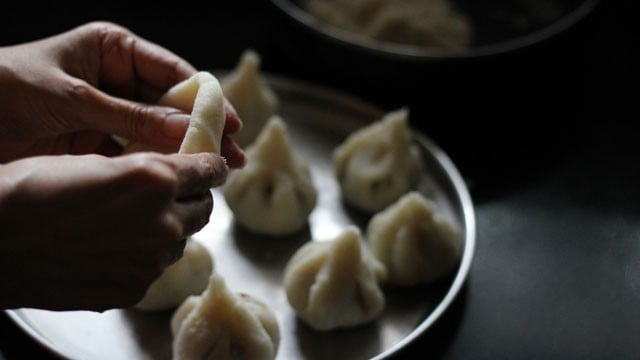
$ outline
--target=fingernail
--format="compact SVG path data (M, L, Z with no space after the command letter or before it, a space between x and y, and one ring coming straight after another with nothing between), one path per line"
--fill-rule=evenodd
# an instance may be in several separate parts
M216 155L218 157L223 160L220 162L215 161L216 170L215 172L217 176L215 176L214 182L211 187L216 187L224 184L226 181L227 176L230 170L229 166L228 166L226 158Z
M164 135L170 138L175 139L180 139L184 138L186 132L189 124L190 118L190 114L175 112L167 115L163 130Z
M236 109L235 108L228 99L225 98L224 104L224 108L225 114L227 114L229 116L239 117L239 116Z

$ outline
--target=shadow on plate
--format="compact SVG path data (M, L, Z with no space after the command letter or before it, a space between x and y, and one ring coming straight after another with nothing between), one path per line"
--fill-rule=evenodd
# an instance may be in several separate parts
M123 311L123 316L128 322L139 345L146 353L150 359L164 360L162 359L170 360L172 356L172 337L170 327L170 320L173 313L174 309L164 311L150 312L143 312L133 309L127 309Z
M262 267L282 271L293 254L304 244L311 240L311 233L308 225L303 229L293 234L285 236L267 236L254 233L249 231L235 222L232 229L234 241L239 251L254 264Z
M465 306L467 299L468 285L465 284L447 310L425 332L421 334L413 341L394 354L394 359L441 358L451 346L459 329L465 315Z
M382 351L379 324L375 322L351 328L339 329L328 331L318 331L313 329L299 319L296 319L295 334L300 348L306 359L313 360L329 360L343 359L364 360L376 355Z

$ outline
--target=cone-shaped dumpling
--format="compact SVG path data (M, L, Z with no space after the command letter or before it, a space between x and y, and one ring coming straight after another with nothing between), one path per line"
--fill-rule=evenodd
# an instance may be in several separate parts
M244 146L250 145L254 141L269 118L278 112L279 102L275 93L261 77L261 59L258 53L251 49L247 49L243 53L239 62L234 70L221 81L224 94L234 107L238 113L243 122L243 127L241 131L233 135L234 139L239 145Z
M230 292L222 277L215 272L211 277L207 289L199 296L192 296L185 300L182 304L174 313L171 319L171 329L173 336L173 360L206 360L210 359L247 360L271 360L276 357L280 341L279 326L276 318L272 311L261 301L249 295Z
M340 146L335 149L333 155L335 173L338 179L343 197L347 203L365 212L373 213L381 210L396 200L416 185L419 179L422 166L420 153L418 147L412 143L412 138L408 123L408 110L404 108L387 114L383 118L349 135Z
M383 310L385 303L384 295L379 284L385 278L386 272L384 266L371 255L364 244L360 230L354 226L350 226L333 241L315 241L305 244L294 254L285 268L284 277L284 285L289 302L297 314L305 323L318 330L329 330L337 328L357 326L374 320Z
M255 233L276 236L291 234L300 230L307 224L309 215L315 206L317 199L317 191L312 181L310 170L307 164L293 149L285 122L278 115L271 117L254 143L246 149L247 164L244 168L232 171L229 175L223 189L225 198L238 223Z
M461 246L461 232L459 226L439 213L435 203L417 192L410 192L383 211L375 215L369 222L366 235L373 255L385 264L388 271L387 282L394 285L409 286L434 281L448 274L459 261Z

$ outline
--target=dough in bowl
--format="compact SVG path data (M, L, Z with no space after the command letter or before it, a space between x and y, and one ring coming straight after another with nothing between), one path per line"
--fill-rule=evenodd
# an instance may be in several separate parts
M468 17L459 11L453 2L449 0L304 0L303 5L311 14L328 23L341 29L376 40L392 43L455 50L463 50L469 46L473 34L472 25Z

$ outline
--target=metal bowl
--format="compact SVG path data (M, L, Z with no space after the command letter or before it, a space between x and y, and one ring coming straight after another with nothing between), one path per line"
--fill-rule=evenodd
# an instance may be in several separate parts
M523 48L550 38L570 28L592 12L597 4L598 0L495 0L479 2L466 0L449 0L455 9L469 20L472 34L470 44L463 50L455 50L443 48L412 45L383 41L344 30L312 15L303 5L305 0L271 0L286 15L310 31L324 37L330 41L374 55L383 57L398 58L404 60L429 60L453 58L471 58L504 53Z

